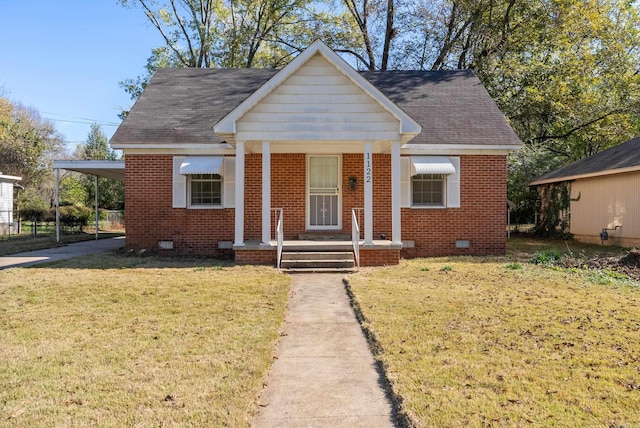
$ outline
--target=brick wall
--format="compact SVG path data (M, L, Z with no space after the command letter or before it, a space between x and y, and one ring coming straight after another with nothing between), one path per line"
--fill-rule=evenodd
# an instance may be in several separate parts
M461 156L461 208L433 209L402 209L402 240L415 240L415 248L406 248L402 250L402 257L438 256L445 255L496 255L505 254L506 247L506 157L501 155ZM470 240L470 249L455 249L455 240Z
M244 236L245 240L256 240L261 241L262 233L262 154L245 154L245 191L244 224Z
M285 239L289 240L298 239L298 235L306 231L306 154L271 154L271 206L274 208L283 208L283 216ZM275 231L275 225L271 226Z
M392 222L391 213L392 206L391 195L391 160L390 155L380 154L373 154L373 235L374 239L379 239L382 234L386 235L389 240L391 237ZM342 207L343 233L351 233L352 215L352 208L364 208L364 165L363 154L344 154L342 168L343 174ZM355 191L349 188L349 176L357 177L357 187ZM361 236L364 237L364 212L358 220L361 230Z
M375 249L369 250L360 248L360 267L371 266L376 266L395 265L399 264L400 258L400 250L394 249Z
M441 209L402 209L402 239L415 241L415 248L404 248L401 253L403 257L433 256L455 254L504 254L506 245L506 157L497 156L461 156L461 208ZM159 241L169 240L174 242L173 253L224 256L231 253L218 250L217 241L234 241L234 209L172 209L172 155L127 155L126 168L127 248L157 251ZM302 154L272 154L271 172L272 182L271 207L284 208L285 239L294 239L306 230L306 156ZM374 154L373 173L374 239L379 239L382 233L391 239L391 163L389 154ZM351 209L364 207L363 154L345 154L342 158L342 220L344 233L351 233ZM261 154L247 154L245 161L245 238L261 240L261 196ZM470 249L455 249L456 239L470 240ZM350 190L348 179L352 176L357 177L357 190Z
M240 250L235 252L235 259L236 263L240 264L261 265L275 265L277 260L277 252L274 250Z
M173 241L174 250L163 250L167 253L182 254L214 255L218 257L231 256L230 250L218 250L218 241L234 241L234 209L182 209L172 208L172 179L173 157L169 155L137 155L127 154L126 159L125 180L126 216L127 228L126 245L128 249L138 250L145 249L158 252L158 241Z

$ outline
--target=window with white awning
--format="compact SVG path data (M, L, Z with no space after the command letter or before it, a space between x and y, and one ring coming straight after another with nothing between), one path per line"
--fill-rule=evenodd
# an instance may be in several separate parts
M173 208L233 208L235 197L235 157L221 156L173 156Z
M401 161L401 206L408 208L460 208L460 157L454 156L402 156Z

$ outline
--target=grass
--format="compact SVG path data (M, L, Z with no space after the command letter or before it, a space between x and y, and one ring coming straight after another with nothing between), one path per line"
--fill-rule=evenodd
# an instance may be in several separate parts
M532 258L536 252L544 252L553 255L557 252L560 256L567 255L580 258L592 258L598 256L618 256L626 252L626 248L608 245L587 244L576 241L565 241L561 240L537 238L533 239L526 237L513 237L508 241L507 254L512 257L519 258Z
M0 386L0 425L20 427L85 426L126 426L147 427L170 426L246 426L250 424L256 398L262 387L284 315L290 279L266 267L236 267L209 260L173 260L112 254L91 256L36 268L0 270Z
M60 236L60 243L56 242L56 238L55 234L40 234L36 237L24 234L8 236L0 236L0 256L24 252L57 247L76 242L91 240L95 239L95 233L79 233ZM99 239L105 239L120 236L124 236L124 233L111 233L99 232Z
M348 277L349 287L374 347L375 356L384 369L405 422L417 427L454 426L589 426L624 427L636 426L640 421L640 286L617 272L553 268L529 263L535 253L549 247L558 250L563 255L569 252L589 257L604 250L575 243L537 243L520 240L510 248L511 256L491 258L444 258L404 261L398 266L365 270ZM606 248L609 255L621 249Z

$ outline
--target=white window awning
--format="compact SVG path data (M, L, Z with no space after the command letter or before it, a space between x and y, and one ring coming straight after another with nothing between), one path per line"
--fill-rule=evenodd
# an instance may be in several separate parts
M411 156L411 177L420 174L435 174L452 175L456 173L455 167L449 159L448 157L440 156Z
M207 174L221 174L224 157L222 156L187 156L180 166L179 173L182 175Z

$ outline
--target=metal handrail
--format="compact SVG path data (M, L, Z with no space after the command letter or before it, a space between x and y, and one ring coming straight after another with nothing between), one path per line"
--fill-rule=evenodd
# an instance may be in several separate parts
M358 217L356 212L362 210L361 208L352 208L352 243L356 265L359 269L360 265L359 243L360 239L360 227L358 223Z
M283 208L275 208L271 210L277 212L278 218L277 216L276 230L277 252L277 257L276 266L278 270L280 269L282 256L284 236L283 229Z

